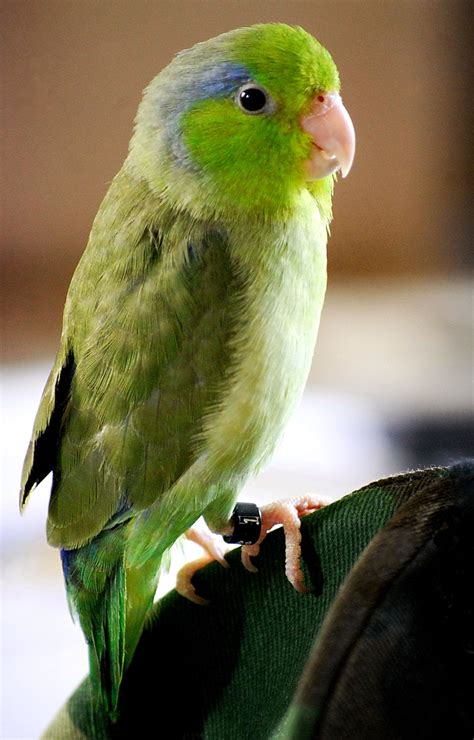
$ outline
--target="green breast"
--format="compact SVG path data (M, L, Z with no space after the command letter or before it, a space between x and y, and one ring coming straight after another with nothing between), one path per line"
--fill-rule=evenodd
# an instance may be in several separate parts
M317 334L326 285L326 226L310 194L306 192L301 199L298 211L288 221L267 225L246 225L235 228L230 234L232 256L245 280L245 300L237 331L231 338L232 368L222 405L206 421L204 443L210 466L218 477L230 471L244 478L260 466L273 451L287 421L301 395L308 375Z

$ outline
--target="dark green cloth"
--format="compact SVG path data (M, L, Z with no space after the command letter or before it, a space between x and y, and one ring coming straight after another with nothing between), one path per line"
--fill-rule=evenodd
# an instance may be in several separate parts
M256 576L242 569L237 550L229 555L229 571L214 563L195 576L197 591L211 601L207 607L196 606L172 592L159 603L124 680L118 722L112 727L94 711L88 680L79 687L45 733L45 738L204 738L208 740L265 740L270 737L300 740L307 738L386 738L434 737L441 715L451 717L451 729L474 733L473 652L473 614L472 609L474 520L473 465L466 464L448 469L431 469L376 482L302 520L304 572L312 593L301 595L294 591L284 576L283 532L278 529L263 543Z
M345 738L403 738L455 740L474 737L474 467L472 462L455 466L443 477L429 479L376 535L352 570L331 608L319 633L310 659L307 664L294 701L277 736L289 740L337 740Z

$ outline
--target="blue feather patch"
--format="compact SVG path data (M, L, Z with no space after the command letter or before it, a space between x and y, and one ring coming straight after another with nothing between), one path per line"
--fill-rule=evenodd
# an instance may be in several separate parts
M182 141L180 121L182 115L198 102L209 99L219 99L230 97L236 93L240 86L252 79L248 70L241 65L227 62L219 64L215 64L203 70L197 70L195 74L185 76L173 82L174 88L168 94L166 107L159 106L161 120L164 125L164 136L174 156L181 165L194 169L194 166Z
M68 582L71 572L71 570L74 565L75 556L77 555L78 550L73 550L61 549L60 554L63 572L65 581Z
M216 65L207 69L201 76L196 85L190 90L191 95L191 103L201 100L213 98L220 98L228 96L236 92L239 87L251 79L249 71L241 65L229 63L225 63Z

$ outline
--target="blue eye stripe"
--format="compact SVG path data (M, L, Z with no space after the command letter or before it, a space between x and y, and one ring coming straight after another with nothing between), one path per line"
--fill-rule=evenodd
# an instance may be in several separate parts
M239 87L250 79L249 71L243 66L228 63L230 64L221 64L209 69L201 78L196 86L192 88L193 98L192 102L210 98L218 98L225 97L236 92Z
M210 66L191 75L187 75L180 79L174 79L167 96L163 96L167 101L166 107L158 104L158 109L163 129L164 137L174 158L184 167L195 170L195 165L191 160L182 140L180 123L182 115L199 102L210 99L221 99L234 95L240 87L251 79L250 71L243 66L228 62Z

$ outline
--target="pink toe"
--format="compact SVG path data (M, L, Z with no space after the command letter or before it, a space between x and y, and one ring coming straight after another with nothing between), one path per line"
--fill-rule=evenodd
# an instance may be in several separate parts
M199 605L204 605L209 603L207 600L198 595L192 583L192 579L196 572L213 560L208 555L201 558L185 564L178 572L176 580L176 591L185 598Z

